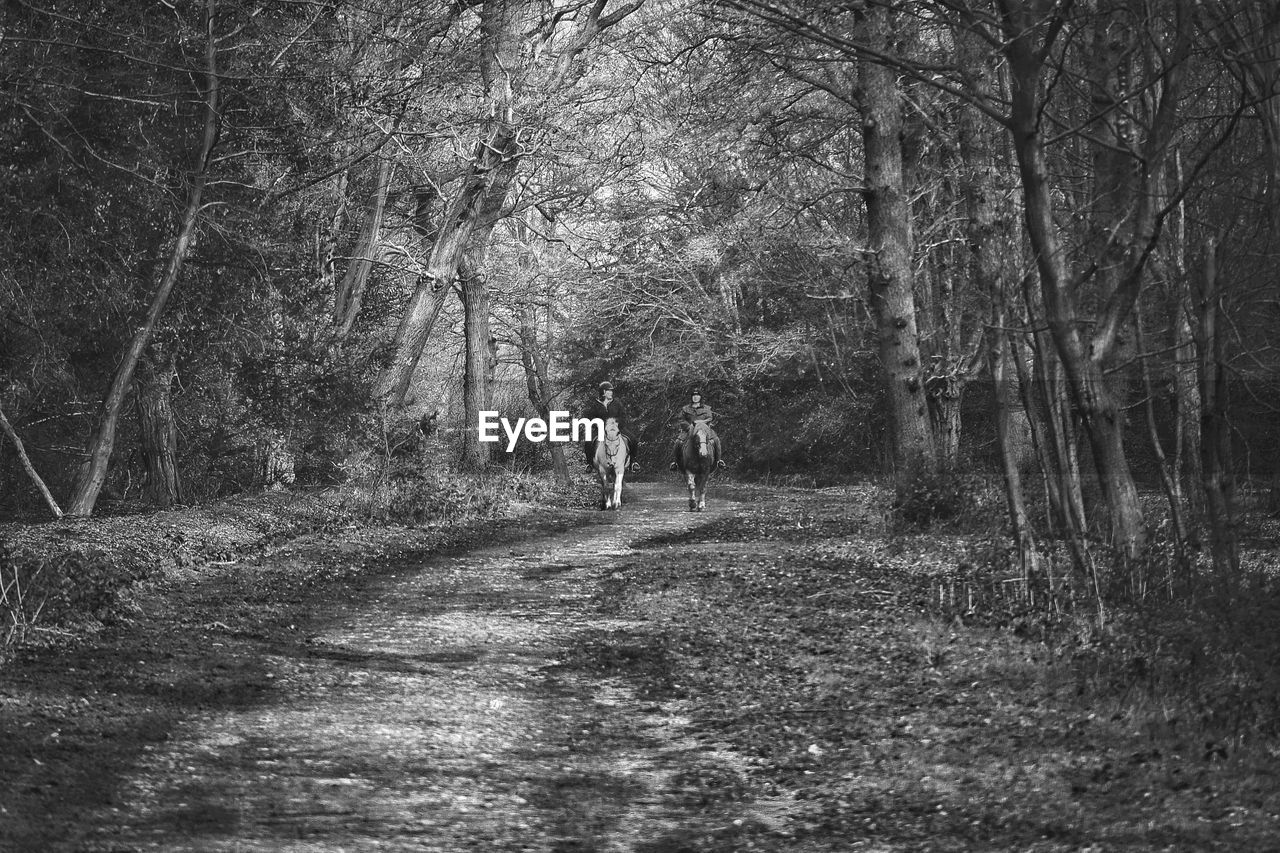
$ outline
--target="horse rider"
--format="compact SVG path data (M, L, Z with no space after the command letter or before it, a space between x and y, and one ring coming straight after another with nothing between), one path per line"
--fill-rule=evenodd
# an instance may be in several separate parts
M705 422L709 430L714 414L710 406L702 402L702 389L694 389L691 393L691 402L682 407L680 414L680 432L674 444L674 451L675 459L668 468L673 471L678 470L682 446L690 431L697 422ZM724 468L725 464L721 456L721 448L719 436L712 430L711 435L718 468Z
M591 419L599 418L602 422L612 417L617 421L620 434L626 439L628 447L629 470L639 471L637 458L638 442L630 426L626 410L622 402L614 397L613 383L606 381L599 384L599 398L590 400L584 407L582 417ZM583 449L587 470L593 472L596 441L584 441Z

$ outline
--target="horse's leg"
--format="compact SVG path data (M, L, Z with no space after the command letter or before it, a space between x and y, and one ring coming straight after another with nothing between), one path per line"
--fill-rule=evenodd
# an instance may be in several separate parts
M689 491L689 511L695 511L697 506L695 497L696 481L696 474L692 471L686 471L686 479Z
M613 485L612 496L612 508L615 510L620 509L622 501L622 491L625 466L620 465L616 467L615 476L615 481Z

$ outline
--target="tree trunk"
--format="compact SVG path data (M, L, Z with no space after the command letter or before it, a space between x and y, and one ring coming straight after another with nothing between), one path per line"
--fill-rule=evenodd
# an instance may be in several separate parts
M1033 529L1026 507L1018 455L1018 442L1015 436L1008 376L1009 343L1007 334L1001 331L1006 322L1003 297L993 300L993 327L989 337L988 354L994 393L997 444L999 448L1001 469L1005 484L1006 500L1012 537L1017 552L1024 583L1024 590L1029 600L1032 593L1032 580L1039 575L1039 557Z
M1029 328L1030 368L1022 355L1015 353L1014 360L1027 401L1027 408L1040 441L1041 466L1044 477L1049 506L1048 526L1055 534L1077 540L1083 537L1087 525L1069 409L1056 352L1043 324L1039 306L1041 302L1038 276L1029 270L1021 279L1023 300Z
M43 480L38 473L28 457L23 443L2 410L0 410L0 426L12 442L24 470L45 500L55 518L63 517L63 512Z
M283 490L295 482L295 457L284 434L274 428L261 438L255 448L258 482L265 489L275 491Z
M327 223L323 222L323 216L317 221L315 234L317 279L321 292L335 294L335 305L338 288L334 266L340 235L346 219L347 205L347 190L349 170L344 170L335 181L336 202L333 211L327 218Z
M206 0L206 90L204 94L205 120L201 145L195 161L194 174L175 242L143 323L134 333L116 370L102 406L98 423L87 447L87 456L78 473L67 513L76 516L86 516L91 514L105 480L114 445L118 419L140 358L150 339L181 271L195 237L196 223L207 178L211 154L216 144L220 125L219 96L219 80L216 63L217 44L213 31L215 0Z
M528 0L485 0L479 9L483 45L479 59L484 89L490 103L490 116L478 139L470 166L445 213L431 249L426 271L420 278L397 328L392 359L380 378L380 392L388 407L403 406L419 360L450 288L455 283L466 252L476 247L481 252L514 176L521 151L515 120L516 87L524 85L528 63L536 51L524 50L532 26L535 5Z
M1230 426L1227 420L1227 392L1225 362L1225 337L1219 331L1220 303L1215 244L1210 240L1206 247L1205 267L1199 295L1199 319L1196 341L1199 358L1200 394L1202 405L1200 454L1211 549L1216 579L1230 592L1239 593L1239 563L1237 522L1234 503L1234 476L1231 463Z
M1179 484L1171 468L1158 431L1154 402L1155 394L1148 357L1141 358L1141 375L1148 436L1169 507L1174 539L1175 556L1179 567L1186 567L1185 549L1188 538L1183 501ZM1143 333L1140 313L1135 315L1135 345L1139 353L1143 351Z
M526 307L521 311L520 320L521 355L525 373L528 398L543 419L549 418L553 397L550 391L547 358L538 343L533 311ZM567 488L572 484L562 444L554 442L548 442L552 458L554 475L558 483Z
M961 437L961 407L964 390L967 384L966 378L955 371L934 377L928 381L929 398L932 402L931 409L933 414L931 428L936 440L937 464L942 470L954 470L958 467Z
M1040 275L1041 297L1052 340L1063 367L1073 403L1091 449L1101 491L1108 510L1112 543L1127 555L1135 556L1145 545L1146 533L1136 488L1123 447L1123 414L1108 386L1097 352L1089 353L1081 337L1080 320L1065 269L1042 147L1040 103L1040 59L1032 52L1025 33L1018 33L1008 48L1013 89L1011 103L1011 129L1021 177L1027 231Z
M183 502L183 494L177 460L177 428L172 403L172 384L177 372L174 360L171 356L164 365L157 367L145 358L140 361L135 398L139 427L139 436L146 477L143 492L144 499L156 506L166 508Z
M1174 333L1175 345L1176 428L1177 438L1174 466L1174 475L1180 489L1186 496L1192 525L1198 525L1206 516L1205 495L1201 485L1203 478L1200 453L1202 400L1200 395L1199 370L1194 334L1188 317L1195 311L1191 301L1184 293L1178 293ZM1185 289L1185 278L1178 286Z
M479 441L478 429L480 412L491 408L493 364L496 360L496 342L490 333L487 283L478 263L479 259L469 254L462 266L461 288L464 311L465 362L464 379L464 444L462 462L464 470L479 471L484 469L490 461L490 444Z
M1188 242L1185 204L1184 200L1179 203L1172 251L1174 274L1171 290L1169 308L1171 319L1174 360L1175 418L1175 450L1172 471L1176 486L1187 502L1189 535L1198 540L1198 527L1206 516L1200 459L1201 436L1200 431L1201 405L1199 379L1199 365L1194 334L1190 318L1198 315L1194 302L1187 261ZM1173 159L1175 187L1183 184L1183 173L1180 153L1175 152Z
M348 336L358 317L372 268L381 251L381 233L389 187L394 165L391 157L383 156L380 160L366 218L342 281L335 291L334 304L335 340L342 341Z
M396 332L393 356L380 381L381 391L390 406L403 406L418 363L450 287L454 283L465 252L484 210L494 197L504 197L514 175L518 146L514 131L505 121L493 120L483 140L478 144L470 171L447 211L431 251L426 271L420 278Z
M895 72L874 62L863 60L859 64L866 185L863 194L867 212L870 249L868 276L870 305L878 331L879 354L885 374L895 473L899 486L904 484L920 471L932 468L936 457L923 381L913 285L909 204L904 180L902 150L902 100ZM878 47L889 44L890 36L886 11L871 8L866 12L867 38Z
M991 301L991 322L987 332L987 356L994 394L996 435L1011 532L1024 583L1024 594L1029 602L1033 596L1033 580L1040 574L1040 560L1033 526L1027 510L1022 479L1028 434L1025 406L1014 404L1020 398L1009 392L1011 384L1020 384L1017 372L1010 376L1010 358L1017 358L1009 325L1008 297L1013 283L1015 250L1011 205L999 201L1006 196L997 162L995 130L977 110L963 110L959 128L959 147L965 171L963 193L969 219L968 235L973 278ZM956 35L962 64L971 70L975 94L984 99L992 97L994 71L976 34L966 30ZM1048 590L1052 601L1056 590Z

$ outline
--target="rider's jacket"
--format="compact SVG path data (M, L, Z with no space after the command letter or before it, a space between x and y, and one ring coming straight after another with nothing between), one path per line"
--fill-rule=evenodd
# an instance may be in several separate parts
M617 419L620 429L626 429L628 420L626 411L622 403L616 397L607 404L601 399L596 398L588 402L581 413L583 418L598 418L603 421L611 417Z
M706 403L700 403L696 405L691 403L684 406L681 411L681 416L683 420L690 424L700 421L711 421L713 417L712 409Z

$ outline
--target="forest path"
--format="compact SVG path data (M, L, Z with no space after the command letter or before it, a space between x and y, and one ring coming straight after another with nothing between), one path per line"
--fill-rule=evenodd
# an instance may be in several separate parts
M706 513L692 514L677 484L638 484L621 513L543 508L522 518L452 531L443 550L440 529L354 529L311 536L231 565L208 565L138 596L135 616L71 647L29 651L0 671L0 851L31 853L155 851L535 851L539 853L791 853L1016 851L1040 853L1277 850L1280 796L1274 755L1180 720L1178 706L1113 687L1127 673L1104 670L1087 654L940 616L936 606L958 564L989 554L990 540L956 533L893 531L886 523L886 494L876 485L813 489L715 485Z
M642 698L627 679L563 664L568 653L602 630L624 635L638 626L633 618L603 615L596 604L602 577L643 538L680 533L721 517L727 504L713 500L708 513L688 513L684 493L665 485L636 484L623 511L569 531L441 555L402 553L346 595L303 597L286 605L266 600L192 628L207 635L206 658L182 659L202 646L166 652L172 683L201 682L193 709L140 754L114 785L109 802L85 820L70 850L262 851L465 850L593 851L676 850L693 823L711 830L746 819L771 821L770 804L739 804L726 813L704 814L679 783L681 773L700 763L741 764L742 757L693 738L673 705ZM314 559L305 546L278 550L266 563ZM216 584L200 594L211 605L220 597ZM625 657L645 654L622 645L610 652Z

